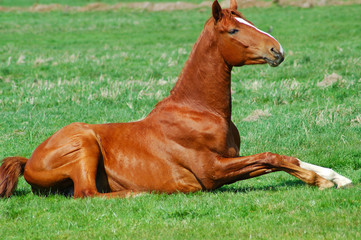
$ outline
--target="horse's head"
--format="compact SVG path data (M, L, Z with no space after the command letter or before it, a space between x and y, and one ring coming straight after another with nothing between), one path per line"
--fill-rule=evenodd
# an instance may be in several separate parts
M230 65L235 66L239 66L253 64L262 64L267 63L274 67L279 65L284 59L284 52L282 47L278 41L269 34L258 29L252 23L245 19L241 13L237 11L237 4L236 0L231 0L231 5L229 9L222 9L217 0L215 0L212 6L212 10L214 26L215 31L218 38L219 39L218 44L220 51L225 61Z

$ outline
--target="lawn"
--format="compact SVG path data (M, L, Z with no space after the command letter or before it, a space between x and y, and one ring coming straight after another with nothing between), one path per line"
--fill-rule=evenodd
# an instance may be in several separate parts
M15 195L8 199L0 199L0 238L11 239L211 239L361 239L361 56L361 5L319 7L304 9L288 7L250 8L241 11L257 26L266 31L272 27L272 34L281 42L286 54L285 62L275 69L266 65L235 68L232 76L233 120L239 129L242 141L240 154L248 155L266 151L295 156L304 161L332 168L353 180L354 187L346 189L330 189L322 191L306 185L285 173L277 173L236 183L212 192L166 195L151 194L129 199L88 199L76 200L59 196L40 197L33 194L22 177ZM17 155L29 157L36 146L60 128L72 122L103 123L132 121L146 116L158 101L167 96L204 24L210 15L210 9L164 12L150 12L135 10L78 13L64 12L33 13L27 12L0 12L0 158ZM255 110L262 110L267 115L254 121L247 121ZM336 80L330 81L332 73Z

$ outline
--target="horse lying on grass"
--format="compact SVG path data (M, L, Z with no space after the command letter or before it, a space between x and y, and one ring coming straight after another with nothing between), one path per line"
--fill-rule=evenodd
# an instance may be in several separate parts
M31 185L33 192L39 194L58 193L66 195L73 194L75 198L92 196L109 197L126 197L145 192L174 193L216 189L223 185L277 171L284 171L298 178L309 185L315 185L321 189L333 187L334 183L341 187L351 184L350 180L329 169L303 162L296 158L267 152L249 156L239 156L240 138L238 131L231 119L231 71L234 66L267 63L272 66L278 66L284 59L284 52L279 42L269 34L258 29L237 11L237 4L235 0L231 0L230 9L222 9L216 0L212 6L212 17L206 22L203 30L194 46L177 82L167 98L158 103L148 116L143 120L127 123L94 124L74 123L61 129L38 146L29 159L22 157L9 157L4 159L0 169L0 197L9 197L15 190L19 175L23 174L27 182Z

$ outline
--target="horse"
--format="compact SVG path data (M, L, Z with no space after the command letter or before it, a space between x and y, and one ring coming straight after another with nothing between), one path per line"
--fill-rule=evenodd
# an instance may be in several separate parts
M81 123L73 123L64 127L56 132L37 147L29 159L22 157L8 157L3 159L0 169L0 197L10 197L15 190L19 176L23 175L35 194L46 195L50 193L68 195L78 198L89 197L122 198L150 192L161 193L189 193L199 191L211 191L224 185L278 171L284 171L306 183L323 189L335 186L342 187L350 185L352 181L330 169L303 162L297 158L268 152L247 156L240 156L240 134L231 119L231 72L233 67L256 64L268 64L276 68L284 59L284 51L280 43L269 34L258 29L238 11L236 0L231 0L230 8L223 9L216 0L212 3L212 15L206 23L168 97L157 103L154 109L142 120L125 123L91 124Z

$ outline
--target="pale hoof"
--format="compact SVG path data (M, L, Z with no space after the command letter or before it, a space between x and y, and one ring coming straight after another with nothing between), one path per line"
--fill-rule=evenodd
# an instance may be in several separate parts
M349 179L345 177L340 178L336 179L333 181L337 184L337 188L345 188L352 187L352 181Z

